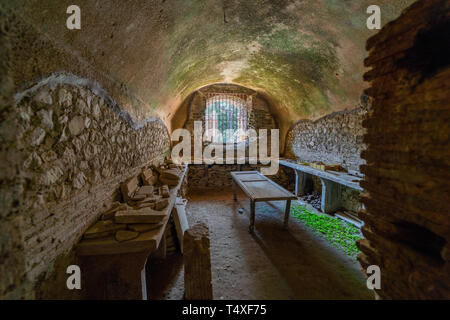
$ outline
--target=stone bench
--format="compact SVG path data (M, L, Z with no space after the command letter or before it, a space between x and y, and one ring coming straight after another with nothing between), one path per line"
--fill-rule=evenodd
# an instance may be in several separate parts
M330 171L324 171L287 160L280 160L279 164L290 168L294 170L296 175L295 186L295 195L300 196L305 194L306 181L312 177L310 176L316 176L320 179L322 184L321 203L321 210L325 213L332 213L339 209L342 205L341 196L341 190L342 186L348 187L360 191L364 190L360 187L359 183L362 178L354 176L344 172Z

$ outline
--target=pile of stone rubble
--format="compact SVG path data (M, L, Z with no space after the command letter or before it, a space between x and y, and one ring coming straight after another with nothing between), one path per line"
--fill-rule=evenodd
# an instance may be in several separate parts
M86 239L95 239L111 237L113 234L116 241L120 242L134 239L138 237L140 233L151 231L162 227L167 214L166 209L169 204L170 192L170 188L176 187L183 173L183 167L173 164L166 164L156 168L147 168L142 171L140 175L133 177L122 183L120 190L122 199L113 203L110 208L101 215L100 219L85 232L83 238Z
M317 191L313 191L312 193L304 196L299 197L299 199L312 205L315 209L320 210L321 210L321 193Z

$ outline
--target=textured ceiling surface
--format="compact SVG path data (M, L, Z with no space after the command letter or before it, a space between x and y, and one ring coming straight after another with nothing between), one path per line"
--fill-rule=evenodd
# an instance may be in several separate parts
M221 82L235 83L257 90L267 98L280 123L285 126L304 118L314 119L331 112L357 106L365 85L362 79L366 40L378 31L366 28L367 8L373 2L368 0L187 0L180 1L170 0L149 1L139 0L79 0L75 2L81 9L81 30L66 29L67 8L74 1L58 0L4 0L2 9L8 12L11 27L14 62L14 81L18 88L57 71L71 72L80 76L97 80L115 99L137 119L158 115L168 124L182 101L193 91L205 85ZM396 18L413 0L378 0L377 4L382 8L382 25Z

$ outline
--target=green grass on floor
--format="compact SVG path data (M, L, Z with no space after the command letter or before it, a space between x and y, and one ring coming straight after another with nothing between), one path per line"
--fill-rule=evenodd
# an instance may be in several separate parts
M305 208L307 206L297 205L292 205L291 210L291 214L297 218L316 233L328 240L331 245L341 250L351 257L356 259L359 250L356 245L356 241L362 238L360 230L351 224L334 217L314 213Z

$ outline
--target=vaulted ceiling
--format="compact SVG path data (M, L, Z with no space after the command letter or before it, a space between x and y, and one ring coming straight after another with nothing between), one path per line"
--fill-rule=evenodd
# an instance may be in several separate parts
M122 107L128 110L138 120L150 116L158 116L168 124L182 101L193 91L202 86L218 82L235 83L257 90L267 97L278 120L287 127L294 121L304 118L313 119L334 111L357 106L365 84L362 79L366 40L378 31L366 28L367 8L374 1L368 0L202 0L146 0L76 0L4 0L2 6L9 19L13 60L13 77L18 90L39 79L56 72L64 71L98 81ZM382 8L382 25L397 17L413 0L377 0L377 4ZM67 7L76 3L81 9L81 30L66 29Z

